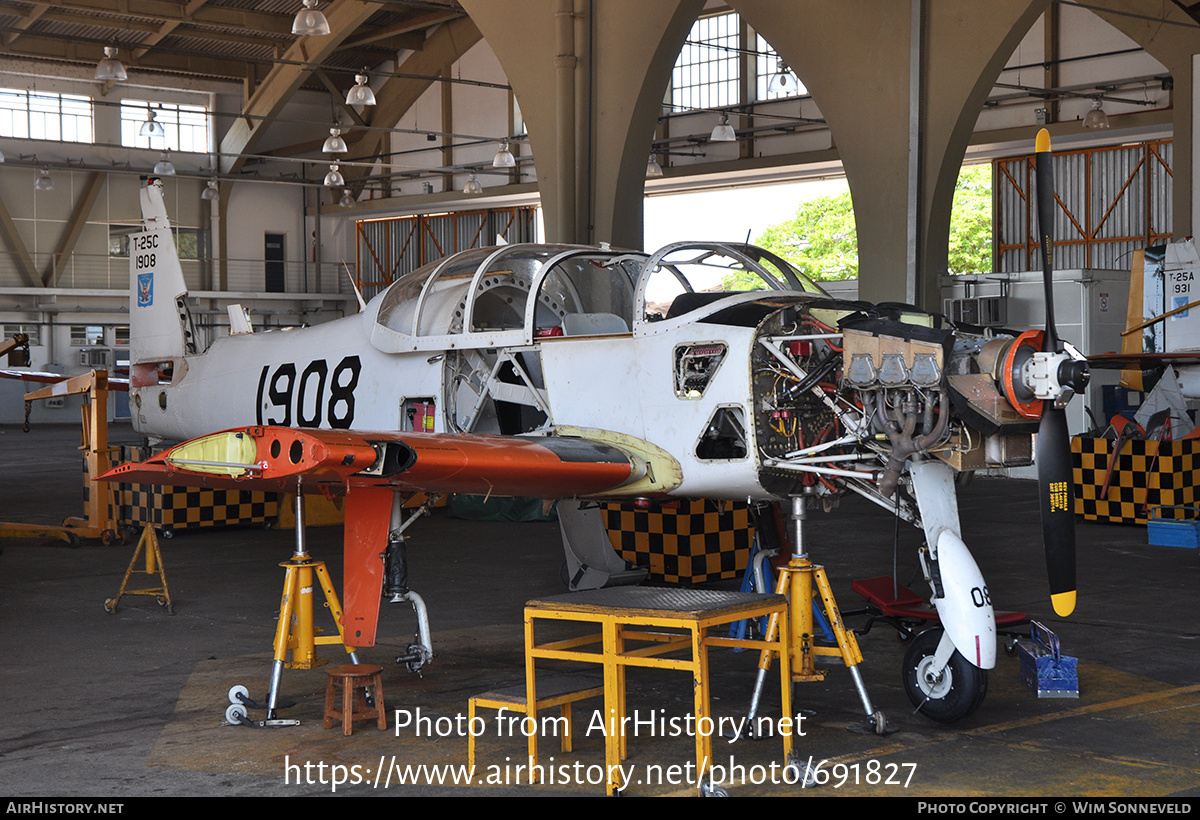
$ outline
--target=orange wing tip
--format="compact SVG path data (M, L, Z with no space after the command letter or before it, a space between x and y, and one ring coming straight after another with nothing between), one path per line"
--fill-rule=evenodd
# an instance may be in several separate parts
M1051 142L1048 130L1043 128L1038 131L1035 142L1035 149L1037 153L1047 153L1051 151Z
M1076 590L1051 595L1052 604L1056 614L1061 617L1069 616L1074 611L1076 603Z

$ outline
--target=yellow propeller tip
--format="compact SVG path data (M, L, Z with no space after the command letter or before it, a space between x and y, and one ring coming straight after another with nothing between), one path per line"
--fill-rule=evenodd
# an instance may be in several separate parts
M1074 610L1076 603L1076 591L1063 592L1065 593L1052 594L1051 598L1052 604L1056 614L1061 617L1069 616Z
M1048 130L1043 128L1038 131L1035 142L1035 149L1037 153L1046 153L1051 151L1051 145L1050 136Z

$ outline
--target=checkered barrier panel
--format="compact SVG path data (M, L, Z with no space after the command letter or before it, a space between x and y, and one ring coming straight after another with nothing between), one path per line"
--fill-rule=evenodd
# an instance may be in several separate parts
M657 507L647 510L637 509L633 505L612 503L605 505L605 519L609 539L616 551L626 560L638 566L649 567L649 579L672 583L693 584L738 577L745 568L754 534L748 505L736 503L693 500L676 507Z
M142 526L149 523L161 528L176 529L232 525L264 525L274 522L278 515L278 494L243 490L220 490L121 483L117 485L115 496L120 510L118 520L121 525ZM122 453L122 461L139 461L144 456L133 448Z
M1197 498L1197 485L1200 481L1200 441L1188 440L1169 442L1129 441L1124 444L1116 461L1106 497L1101 496L1111 452L1117 442L1104 438L1075 437L1072 441L1072 449L1075 492L1075 512L1086 520L1118 523L1147 524L1149 509L1158 506L1195 506Z
M118 492L121 508L120 523L140 526L149 523L162 528L179 529L222 525L266 524L274 522L278 514L277 494L239 490L222 490L168 487L136 484L120 484Z

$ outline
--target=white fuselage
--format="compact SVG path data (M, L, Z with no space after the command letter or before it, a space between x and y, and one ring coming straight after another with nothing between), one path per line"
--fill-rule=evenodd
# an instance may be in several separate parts
M177 360L172 382L133 388L134 426L140 433L168 440L182 440L233 427L259 425L384 430L418 429L405 411L412 402L430 400L436 407L433 432L457 432L477 394L450 386L445 357L462 351L383 352L370 342L378 306L373 302L364 313L307 328L221 337L203 353ZM549 412L547 427L567 426L617 432L655 444L680 463L683 479L671 494L694 497L733 498L768 497L757 481L758 461L752 446L743 458L705 460L696 456L696 447L716 407L738 407L746 416L751 394L749 364L755 329L702 323L684 317L636 326L633 333L606 336L556 337L510 347L478 349L472 353L492 362L498 353L520 354L534 374ZM676 347L689 343L723 343L729 352L700 397L680 397L673 375ZM453 393L461 394L456 403L446 399Z

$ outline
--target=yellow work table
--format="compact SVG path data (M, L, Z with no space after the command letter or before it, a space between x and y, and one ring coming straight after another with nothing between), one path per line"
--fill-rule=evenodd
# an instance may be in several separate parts
M526 602L525 622L527 704L537 705L535 661L542 658L603 664L606 728L617 726L618 731L606 731L607 794L612 795L616 788L613 776L627 752L625 692L625 668L630 666L691 671L693 679L695 740L697 781L713 761L712 732L700 730L712 726L707 650L713 646L773 651L779 658L783 717L791 717L791 674L789 652L779 650L788 644L785 596L721 591L626 586L573 593ZM728 638L709 634L710 629L734 622L778 613L779 635L772 641ZM536 620L568 621L599 625L600 632L538 644L535 637ZM531 733L529 745L530 763L537 765L537 731ZM792 753L792 734L783 733L785 759ZM536 707L527 713L537 728ZM751 652L746 657L758 661L759 652Z

